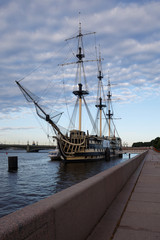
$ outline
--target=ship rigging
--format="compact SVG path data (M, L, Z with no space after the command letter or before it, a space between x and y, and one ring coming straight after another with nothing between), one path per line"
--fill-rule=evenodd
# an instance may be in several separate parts
M25 97L27 101L31 102L35 105L36 111L38 116L42 118L49 123L52 127L54 131L56 136L52 136L57 139L57 145L60 155L60 159L67 162L89 161L100 160L104 159L109 160L110 156L119 154L119 150L121 149L121 141L120 137L111 136L111 122L113 114L110 107L111 99L110 80L108 83L108 92L107 97L108 105L107 105L105 101L105 97L102 80L103 78L101 58L101 54L99 52L99 58L91 60L85 60L85 54L83 41L83 37L94 33L82 33L81 23L79 23L79 29L78 34L74 37L67 39L67 41L74 39L78 39L77 52L75 55L75 63L70 63L60 64L63 66L73 64L77 64L76 79L77 83L72 93L76 97L76 101L75 106L79 105L78 106L79 119L78 129L72 128L67 134L63 134L57 123L63 112L57 113L52 117L41 107L39 103L36 99L34 94L21 85L20 81L16 81L17 84ZM98 68L98 81L97 102L95 106L97 109L96 121L92 116L90 109L87 104L85 97L89 95L89 91L87 86L87 82L85 73L84 62L88 62L90 61L97 62ZM96 134L90 135L88 131L87 132L83 131L82 126L82 107L83 103L86 108L91 122L93 126L96 130ZM108 137L104 131L103 133L102 120L102 114L103 112L105 123L109 125L109 130ZM108 108L108 113L104 110L107 106ZM99 123L97 127L97 119L99 119ZM76 106L73 111L73 113L75 112ZM73 121L72 117L70 122Z

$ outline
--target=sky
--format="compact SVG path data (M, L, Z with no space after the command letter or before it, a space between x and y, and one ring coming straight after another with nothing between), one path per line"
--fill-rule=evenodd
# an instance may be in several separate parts
M139 1L125 0L119 1L115 0L111 1L107 0L92 0L88 2L83 0L27 0L1 0L0 5L0 113L0 143L18 143L22 144L36 142L40 144L49 144L52 140L50 131L46 123L42 120L38 119L33 108L25 100L15 82L20 80L22 84L36 95L41 97L46 104L56 111L64 113L59 121L62 126L66 124L67 113L68 109L73 109L73 104L74 96L68 93L74 91L70 81L74 79L74 67L67 65L65 68L58 65L69 61L73 61L74 41L66 41L64 40L77 35L80 21L83 33L96 32L91 41L91 35L86 36L84 44L86 46L88 55L90 59L95 57L95 51L87 43L96 43L96 46L100 46L102 59L103 57L102 65L104 77L103 82L106 91L108 76L112 84L112 90L115 124L120 137L122 138L122 143L131 146L133 142L143 142L150 141L160 135L160 23L160 1L143 0ZM89 92L91 92L90 104L89 107L91 111L95 100L94 96L97 72L96 67L90 64L86 65ZM85 127L89 121L85 119ZM67 110L63 110L65 106Z

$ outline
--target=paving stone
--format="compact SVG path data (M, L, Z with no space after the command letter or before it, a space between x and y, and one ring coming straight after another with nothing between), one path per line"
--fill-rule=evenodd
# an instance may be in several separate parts
M133 194L132 195L131 199L132 201L136 200L135 201L154 202L159 202L160 204L160 193L152 193L140 192L136 192Z
M121 221L120 226L121 227L129 229L141 230L146 231L159 232L160 234L160 215L156 214L152 214L132 212L125 212L125 213Z
M138 180L133 192L118 227L116 232L113 238L113 240L143 240L143 239L148 240L156 240L160 239L160 154L150 150L148 154L144 165Z
M155 187L142 186L144 187L140 186L136 186L135 191L134 189L134 193L153 193L160 194L160 186L155 186L157 187L153 186Z
M119 228L116 234L115 235L114 240L159 240L160 238L160 233L158 232L152 232L140 230L127 229Z
M155 214L160 215L160 203L151 202L130 201L127 207L126 212L135 212L143 214Z

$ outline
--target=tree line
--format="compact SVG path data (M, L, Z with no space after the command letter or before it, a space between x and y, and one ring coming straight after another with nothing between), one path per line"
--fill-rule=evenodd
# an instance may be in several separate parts
M160 137L159 137L155 138L156 139L149 141L151 142L137 142L132 144L132 147L151 147L152 146L157 149L160 149Z

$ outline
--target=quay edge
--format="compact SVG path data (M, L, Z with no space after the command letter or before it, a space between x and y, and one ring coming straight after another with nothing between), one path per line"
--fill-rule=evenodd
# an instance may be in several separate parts
M81 240L86 239L103 216L106 210L125 185L130 177L142 162L147 154L147 151L129 160L96 175L84 181L36 203L28 206L4 217L0 218L0 239L3 240L36 240L34 239L43 240Z

